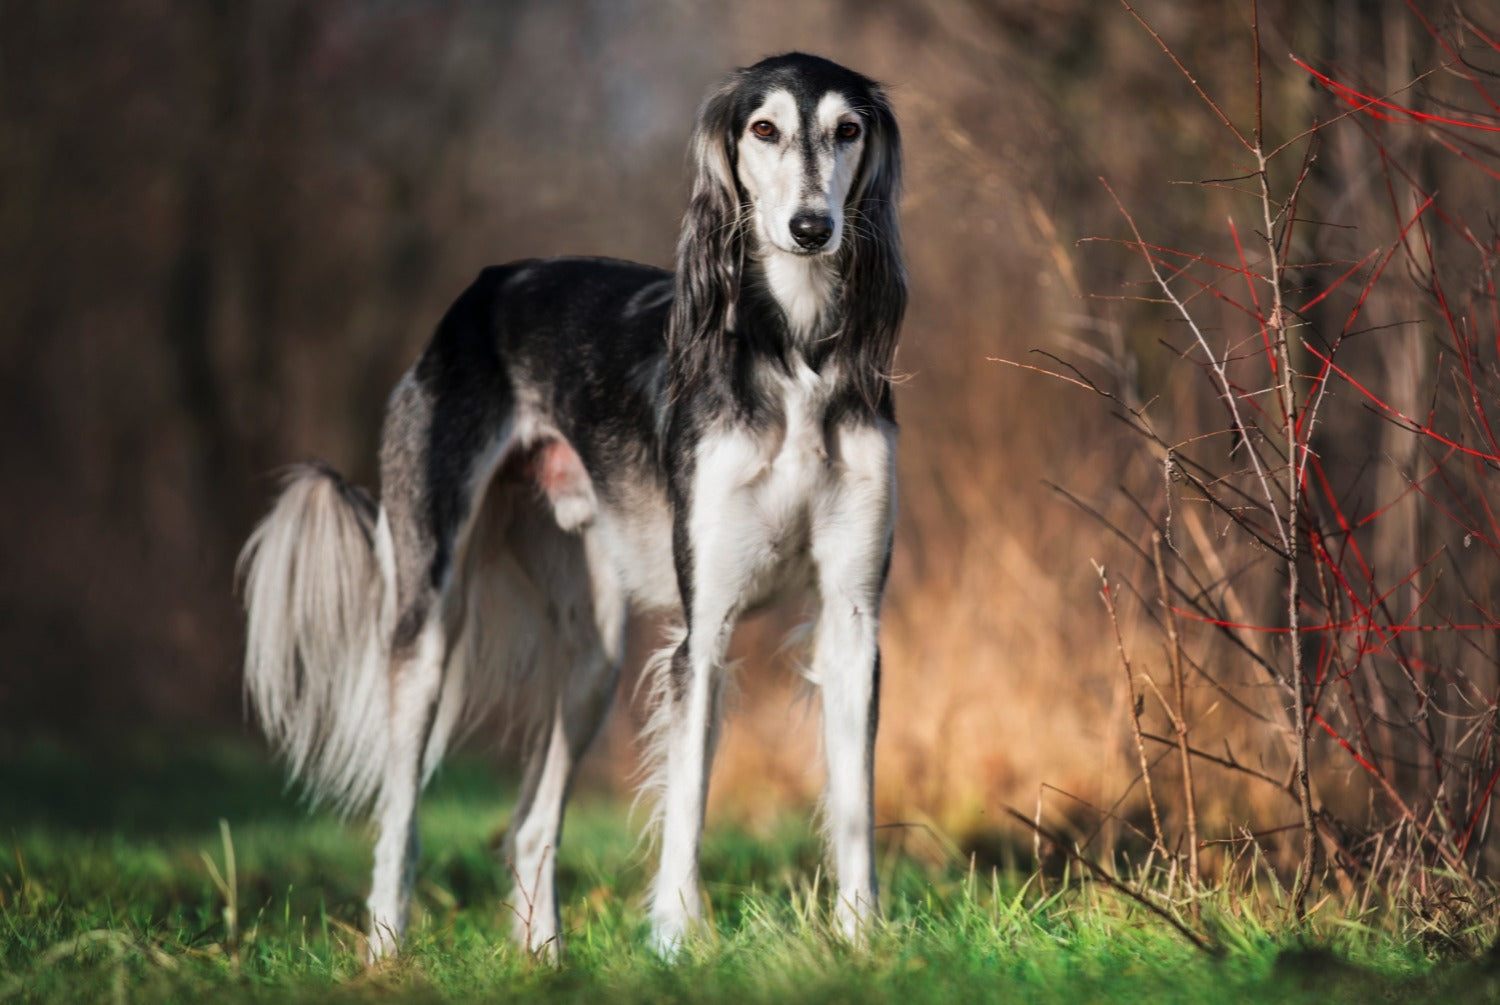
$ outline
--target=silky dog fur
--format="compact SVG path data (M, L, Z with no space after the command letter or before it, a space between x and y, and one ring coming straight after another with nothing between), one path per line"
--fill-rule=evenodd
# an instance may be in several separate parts
M889 379L907 291L896 210L902 168L898 127L883 89L866 77L821 58L792 52L732 73L703 103L689 148L694 180L672 271L597 257L530 260L485 269L444 315L430 343L391 395L382 432L379 504L323 465L299 466L244 548L240 569L247 616L246 686L262 727L312 795L352 812L372 808L378 832L369 902L371 955L393 952L406 932L418 844L418 794L458 731L499 706L523 741L525 775L505 850L517 882L515 937L538 953L560 949L554 859L572 772L612 701L632 612L662 613L674 628L648 670L654 709L646 732L661 858L649 900L654 946L671 956L703 915L697 868L707 785L721 714L726 648L739 617L780 597L805 597L816 612L808 674L819 689L828 777L823 806L840 929L856 940L878 911L873 852L873 760L880 668L878 625L894 526L896 430Z

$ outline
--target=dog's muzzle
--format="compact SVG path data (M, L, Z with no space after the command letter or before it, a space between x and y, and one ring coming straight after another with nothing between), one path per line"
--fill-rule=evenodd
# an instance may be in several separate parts
M816 213L802 212L795 215L790 221L789 228L795 242L800 248L810 251L821 249L828 243L833 231L833 221L830 216Z

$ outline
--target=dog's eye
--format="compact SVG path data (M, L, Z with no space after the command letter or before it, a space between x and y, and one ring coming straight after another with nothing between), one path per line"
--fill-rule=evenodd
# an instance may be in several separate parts
M778 137L779 133L776 127L770 122L766 120L759 120L751 125L751 131L758 137L768 141L774 140Z
M836 134L839 139L845 141L849 141L858 137L861 131L860 127L857 123L851 122L846 122L841 124L837 127Z

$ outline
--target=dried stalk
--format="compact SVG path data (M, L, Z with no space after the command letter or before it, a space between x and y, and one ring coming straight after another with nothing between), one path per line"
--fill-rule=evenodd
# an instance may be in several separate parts
M1101 596L1110 620L1126 682L1133 732L1138 753L1141 774L1151 816L1156 843L1164 855L1168 852L1154 795L1140 720L1141 704L1135 691L1133 675L1119 627L1114 600L1104 567L1096 564L1096 568L1101 584Z
M1300 636L1299 603L1300 587L1298 518L1302 504L1302 468L1306 461L1306 449L1300 438L1291 350L1291 331L1283 298L1283 263L1276 236L1264 139L1261 98L1264 84L1261 73L1258 4L1252 4L1252 29L1255 58L1255 92L1257 96L1254 151L1257 165L1264 240L1267 252L1267 276L1272 298L1272 310L1265 324L1273 330L1279 372L1276 386L1285 436L1285 515L1277 520L1281 529L1287 575L1287 632L1294 699L1292 713L1295 736L1295 774L1303 832L1303 856L1291 897L1291 907L1299 920L1305 917L1307 895L1311 885L1317 847L1317 834L1312 800L1308 756L1308 707ZM1308 416L1309 432L1313 418Z
M1152 534L1152 546L1159 592L1168 639L1168 652L1177 709L1167 709L1177 737L1181 766L1188 841L1188 879L1190 891L1196 895L1200 882L1199 849L1196 804L1193 784L1192 761L1190 754L1181 641L1178 632L1176 615L1170 600L1161 549L1162 539L1160 534ZM1196 921L1199 916L1199 906L1195 895L1191 909Z
M1031 828L1038 839L1044 838L1084 868L1098 880L1166 921L1197 948L1212 956L1221 956L1224 950L1215 943L1207 940L1186 926L1174 915L1115 877L1110 872L1082 855L1059 835L1045 829L1012 808L1006 807L1006 812L1027 827Z

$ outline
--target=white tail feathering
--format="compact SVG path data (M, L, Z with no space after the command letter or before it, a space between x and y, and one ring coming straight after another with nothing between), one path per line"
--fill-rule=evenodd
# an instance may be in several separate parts
M248 621L244 673L247 693L263 731L315 803L328 802L347 815L367 808L379 791L390 702L384 664L394 607L376 548L388 532L370 499L324 465L301 465L292 469L273 509L254 530L236 564Z

